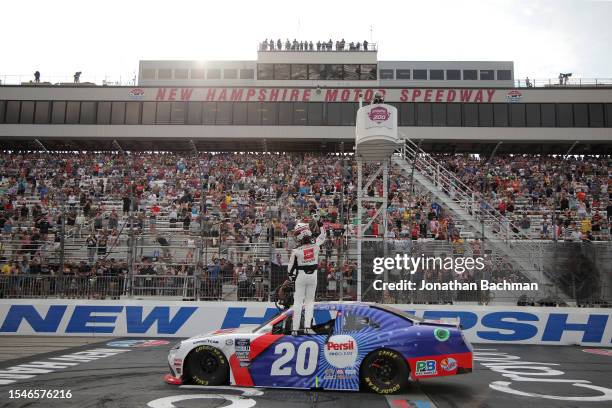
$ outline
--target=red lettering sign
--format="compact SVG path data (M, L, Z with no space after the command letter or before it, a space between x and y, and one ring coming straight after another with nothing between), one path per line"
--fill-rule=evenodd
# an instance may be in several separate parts
M242 88L233 88L230 97L231 102L232 101L241 101L242 99L244 89Z
M193 88L182 88L181 91L181 100L186 101L190 100L193 92Z
M338 89L330 89L326 90L325 98L325 102L334 102L337 100L338 94Z
M163 100L165 99L166 89L164 88L159 88L156 95L156 100Z
M170 91L168 98L168 101L175 101L176 99L177 89L175 88L171 88Z

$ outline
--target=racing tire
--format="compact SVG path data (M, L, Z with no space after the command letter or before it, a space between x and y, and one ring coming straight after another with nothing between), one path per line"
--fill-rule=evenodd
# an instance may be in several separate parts
M192 350L189 354L185 366L184 378L194 384L208 386L214 386L225 385L229 383L229 365L223 353L217 348L207 345L201 345Z
M392 350L386 349L380 349L372 352L363 360L360 370L360 376L362 388L371 392L379 394L392 394L400 391L406 389L409 383L409 368L403 357L398 353Z

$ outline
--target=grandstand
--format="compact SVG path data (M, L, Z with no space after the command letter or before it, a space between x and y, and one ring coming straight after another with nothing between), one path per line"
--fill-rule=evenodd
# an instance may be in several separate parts
M0 232L0 297L47 297L109 299L124 297L222 300L274 300L273 290L284 280L292 238L290 232L298 219L311 219L316 212L333 227L320 261L318 295L319 299L357 299L404 303L490 303L609 305L612 300L610 224L611 219L612 87L558 87L514 89L512 62L378 62L375 46L370 51L342 53L259 51L257 61L196 62L186 61L141 61L138 87L28 85L0 87ZM461 279L542 283L538 293L468 291L383 293L372 291L372 257L396 253L455 256L487 255L486 268L478 275L464 274ZM353 151L355 114L360 104L369 103L377 90L398 110L399 130L406 140L391 157L385 222L373 222L362 237L363 251L358 259L356 227L359 217L375 217L374 206L357 207L357 165ZM412 278L443 282L453 278L437 270L421 270ZM374 178L367 195L375 198L384 194L383 178ZM365 179L375 170L366 164ZM368 76L354 75L367 68Z

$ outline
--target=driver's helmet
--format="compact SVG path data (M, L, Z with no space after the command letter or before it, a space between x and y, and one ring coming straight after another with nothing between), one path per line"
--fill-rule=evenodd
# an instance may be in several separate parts
M293 231L294 236L297 241L300 242L305 238L311 237L312 233L307 223L306 223L301 222L297 223Z

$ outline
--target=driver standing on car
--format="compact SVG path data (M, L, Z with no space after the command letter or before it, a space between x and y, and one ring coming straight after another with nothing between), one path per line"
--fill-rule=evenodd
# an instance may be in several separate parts
M320 229L320 233L316 240L312 240L312 233L307 223L300 222L296 224L293 232L298 246L292 250L288 266L288 271L289 279L295 283L292 329L292 335L297 335L300 328L302 308L305 305L304 318L304 325L303 329L306 331L310 329L312 323L314 308L314 300L317 283L317 273L318 261L320 249L326 238L326 232L322 222L316 221Z

